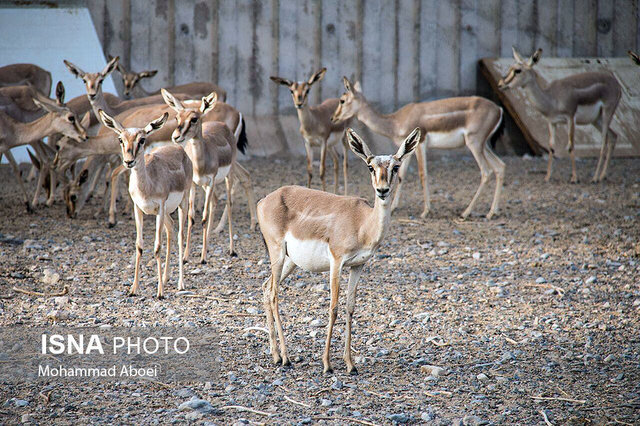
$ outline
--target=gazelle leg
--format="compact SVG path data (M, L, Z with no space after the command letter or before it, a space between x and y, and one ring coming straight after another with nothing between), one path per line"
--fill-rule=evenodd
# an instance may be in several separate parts
M255 193L253 187L251 176L248 170L240 164L236 162L233 167L236 169L236 176L239 181L245 189L250 215L250 228L252 231L255 230L257 223L257 215L256 208Z
M329 146L331 147L328 147L330 155L331 155L333 163L334 169L334 193L336 194L338 193L339 175L339 158L336 151L334 146Z
M397 187L393 202L392 201L391 212L392 212L398 207L401 193L402 187L408 168L410 164L410 157L408 159L402 162L398 176L399 178Z
M55 193L57 185L57 174L53 167L50 167L49 174L50 172L49 186L49 190L47 199L45 203L46 207L50 207L54 204L55 200Z
M117 222L116 217L117 212L116 207L117 198L119 183L119 175L125 171L124 165L121 165L114 169L111 175L111 185L109 210L108 227L111 228L115 226Z
M462 214L462 218L465 219L470 215L479 197L491 176L492 171L484 155L483 151L484 139L482 144L477 143L476 140L469 140L472 138L477 138L477 135L466 135L465 137L466 143L473 155L481 171L481 182L473 198L468 206Z
M229 239L229 256L236 257L237 255L234 248L233 227L232 216L232 203L231 196L233 181L233 176L227 176L225 179L225 183L227 196L226 205L228 212L228 217Z
M143 250L143 213L138 207L134 205L134 209L136 229L136 249L135 266L134 279L131 289L130 287L129 295L134 295L137 291L139 285L140 271L140 262Z
M319 173L322 184L322 190L326 192L325 173L326 158L327 144L327 140L325 140L321 143L320 164Z
M351 267L350 271L347 294L346 317L346 333L344 354L344 358L347 368L347 373L353 375L357 374L357 370L352 361L351 350L352 319L355 307L356 294L358 281L363 269L363 265L359 265L357 266Z
M210 215L210 204L212 195L214 195L214 185L212 181L211 184L205 187L205 201L203 209L202 222L203 242L200 263L206 263L207 254L208 236L208 223Z
M183 273L183 237L184 229L185 213L188 209L189 202L188 193L189 192L185 192L184 198L178 208L178 250L179 258L178 256L179 273L178 290L183 290L185 289Z
M618 136L613 130L609 129L608 134L608 148L606 157L603 168L601 172L599 178L599 182L605 179L609 163L614 149L617 141Z
M165 210L165 203L161 201L156 218L156 229L154 247L154 256L156 260L157 266L158 283L157 292L157 297L160 299L164 298L163 289L164 285L162 271L162 265L160 253L160 250L162 242L162 236L164 228Z
M174 229L174 222L169 213L165 212L164 223L167 239L167 244L165 260L163 281L165 284L168 283L170 267L170 261L171 245L173 237Z
M569 143L570 159L571 157L572 174L570 182L573 183L578 183L578 179L577 174L575 160L575 118L571 118L568 124Z
M332 368L330 362L330 350L332 334L335 321L337 317L339 290L339 283L342 266L342 260L334 257L330 255L330 297L331 297L329 309L329 321L327 329L327 334L324 353L323 354L323 372L328 373L332 371Z
M547 172L545 178L546 183L551 179L553 159L555 142L555 133L556 127L554 123L550 122L548 123L549 135L550 133L548 148L548 156L549 154Z
M421 214L422 219L426 217L430 211L430 194L428 181L427 166L427 157L426 146L427 148L426 138L418 145L418 149L415 151L418 167L419 175L423 192L423 210Z
M313 171L313 152L310 141L309 141L305 139L305 147L307 158L307 172L308 176L307 187L310 188L311 186Z
M290 364L287 354L282 323L279 313L278 292L278 286L285 261L285 253L284 246L282 245L269 250L271 261L271 282L268 288L268 293L264 295L268 300L278 334L280 345L280 353L277 357L273 351L273 361L277 363L279 358L284 366ZM272 342L272 352L276 343L274 338Z
M499 206L504 179L506 164L489 148L488 141L484 148L485 157L496 176L496 186L493 201L489 212L486 217L490 219L499 212Z
M348 195L348 153L350 150L348 147L344 133L341 137L341 139L343 147L343 167L344 189L344 196Z
M182 260L184 263L188 260L190 249L191 231L193 226L195 222L195 200L196 186L192 183L190 188L190 192L188 204L188 213L187 226L186 241L184 252L184 256Z
M4 151L4 153L12 168L21 190L23 194L23 200L25 204L28 213L34 212L28 200L28 195L25 187L22 180L19 168L10 150Z

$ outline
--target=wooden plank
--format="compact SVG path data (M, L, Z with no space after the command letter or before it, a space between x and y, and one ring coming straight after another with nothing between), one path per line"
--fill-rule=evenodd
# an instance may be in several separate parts
M557 26L557 37L556 54L560 57L569 57L573 56L573 37L574 39L573 23L574 7L573 0L558 0Z
M149 47L151 43L150 33L151 21L151 15L147 3L135 1L131 3L131 51L130 66L129 70L133 72L140 72L144 70L148 70L149 59ZM149 79L142 79L139 84L144 88L148 90L154 85L149 83ZM119 75L116 79L120 79Z
M120 56L120 59L125 66L129 66L130 38L130 16L129 7L130 5L128 0L110 1L105 9L105 23L103 45L103 51ZM114 78L114 85L121 96L123 92L123 87L121 79Z
M537 26L537 14L535 10L536 2L525 1L523 2L518 2L517 21L518 30L517 33L517 46L520 53L530 55L535 51L534 42L535 42Z
M227 92L227 102L231 105L236 105L237 98L236 85L237 55L236 36L238 31L237 24L237 10L235 0L220 0L218 12L219 14L219 42L218 82Z
M517 38L518 34L518 12L517 3L512 1L502 2L501 9L501 43L500 56L511 56L512 46L516 46L520 51L521 49L517 46L518 40Z
M175 51L174 64L174 85L185 84L195 80L195 68L194 27L193 29L195 0L175 0L175 21L174 26L175 36L174 47Z
M338 38L339 0L322 0L322 29L321 50L322 66L327 68L327 72L322 82L320 99L323 100L328 98L337 97L343 92L343 86L340 62L339 63Z
M210 81L211 77L211 70L213 66L213 56L211 52L214 38L214 32L217 30L213 16L215 9L214 1L208 0L204 1L197 1L193 10L192 24L193 30L194 60L194 70L193 81Z
M437 63L436 59L437 35L437 14L438 0L422 0L420 7L420 62L419 99L426 100L436 96L436 86L437 82L436 77Z
M499 57L501 48L501 11L500 0L484 0L476 2L476 26L477 58L492 57Z
M236 0L237 18L237 29L236 33L237 53L235 92L235 99L233 104L237 109L245 114L251 112L253 105L251 90L251 74L249 69L252 50L252 45L253 31L250 12L252 0Z
M597 43L597 56L603 56L608 57L613 55L613 29L614 3L610 0L597 0L597 7L596 33Z
M380 92L376 89L382 86L381 81L381 70L380 65L382 61L382 53L380 47L380 42L382 11L383 0L369 0L364 3L363 36L363 62L362 66L363 72L361 83L367 100L374 103L379 103L381 100ZM350 74L343 74L342 66L340 69L340 76L345 75L350 78ZM340 92L345 91L341 80L340 85Z
M418 0L400 2L397 15L398 53L398 67L396 75L397 93L397 103L396 107L418 100L419 92L419 41L420 27L419 16L420 4Z
M476 35L477 21L476 0L462 0L461 5L460 49L460 95L470 95L475 94L476 84L477 50L477 33Z
M161 87L167 87L171 85L173 80L171 72L174 63L170 59L169 52L173 50L173 41L174 27L169 21L170 17L173 13L172 7L168 0L152 0L148 7L152 16L152 24L150 28L150 35L151 41L148 47L149 54L147 67L150 69L159 71L153 78L152 82L149 86L156 90Z
M285 1L280 1L279 16L279 55L278 76L291 80L298 80L299 76L297 75L296 40L297 29L296 24L297 10L295 2ZM279 113L294 114L295 110L290 92L283 87L281 87L278 92Z
M358 68L357 61L357 48L358 50L356 30L357 32L358 6L356 1L341 1L340 5L338 33L340 73L340 76L347 76L350 78L357 78L357 72Z
M573 30L575 34L580 36L574 36L573 43L573 57L584 56L597 56L596 29L597 9L596 0L581 0L574 9L574 19Z
M320 68L315 54L316 50L316 41L317 13L313 0L299 0L295 2L296 4L296 45L297 70L296 74L299 81L306 81L316 71ZM315 87L309 92L308 99L311 105L317 104L319 88Z
M251 49L252 53L249 66L249 91L253 101L252 110L252 115L265 115L273 113L273 101L270 99L272 95L277 96L277 92L273 90L276 85L269 80L269 76L273 75L278 71L273 68L273 60L274 50L272 32L272 26L273 0L262 2L253 2L251 6L252 28L253 28L252 45Z
M613 17L613 56L625 56L628 49L637 50L639 46L636 44L638 12L638 4L637 0L615 0L615 7Z
M545 56L557 56L557 23L558 17L557 13L558 9L558 0L538 0L537 7L537 27L534 45L534 49L542 48Z
M460 76L459 72L460 64L460 34L459 30L460 26L460 0L456 0L449 2L438 2L438 26L437 45L436 49L437 55L437 96L454 96L460 91Z

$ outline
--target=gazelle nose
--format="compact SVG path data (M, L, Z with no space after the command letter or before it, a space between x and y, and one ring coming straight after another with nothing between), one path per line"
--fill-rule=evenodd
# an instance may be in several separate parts
M125 165L130 168L133 166L135 160L130 160L132 161L125 160Z
M385 195L389 192L389 188L378 188L376 189L379 195Z

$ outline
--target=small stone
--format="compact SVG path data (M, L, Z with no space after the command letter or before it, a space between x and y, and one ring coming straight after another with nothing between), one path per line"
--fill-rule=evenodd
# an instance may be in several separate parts
M472 254L472 258L476 260L479 260L481 258L481 254L479 252L475 252Z
M489 422L480 418L481 417L468 415L462 419L462 424L465 426L474 426L487 425Z
M282 386L284 383L285 382L281 379L276 379L272 384L275 386Z
M542 284L547 282L545 278L541 277L538 277L535 282L538 284Z
M204 413L203 413L199 411L193 411L188 413L184 416L185 420L190 421L196 421L204 417Z
M486 381L490 378L486 375L487 374L481 373L476 376L476 378L480 381Z
M331 388L335 390L339 390L343 388L344 387L343 383L339 380L337 380L332 384Z
M183 398L187 398L193 396L194 396L194 391L188 388L183 388L179 390L176 393L177 396Z
M585 282L585 284L588 285L592 284L596 282L597 278L595 275L591 275Z
M313 291L318 292L324 292L329 290L329 288L327 284L325 283L321 284L318 284L314 286L313 287Z
M260 312L257 308L253 307L250 307L246 309L247 313L254 315L258 315Z
M323 321L320 319L314 319L310 324L311 327L322 327L325 325Z
M328 407L332 405L333 403L331 400L322 398L324 399L321 399L321 406L326 407Z
M196 294L192 291L185 290L181 290L176 293L177 296L184 296L193 295Z
M24 407L30 404L29 403L27 400L18 399L14 399L13 402L15 407Z
M44 275L42 281L44 283L50 285L56 284L60 279L60 275L50 268L46 268L43 272Z
M21 415L21 422L24 423L28 423L32 422L32 415L28 413Z
M206 381L204 386L204 390L207 391L212 389L212 382L208 381Z
M196 268L189 273L192 275L197 275L202 273L202 270L200 268Z
M190 400L183 403L179 405L178 410L180 411L193 410L197 410L201 412L209 412L214 410L210 402L199 398L194 395Z
M64 305L68 303L69 301L69 297L67 296L59 296L61 297L56 297L54 298L54 302L58 305Z
M408 415L404 413L398 413L396 414L390 414L386 416L386 418L395 423L403 424L408 422L411 421L411 416Z
M441 367L430 365L424 365L420 368L421 372L431 375L430 376L437 378L442 376L446 376L449 372L447 370Z
M608 363L614 361L616 358L617 357L613 354L609 354L604 360L604 362Z

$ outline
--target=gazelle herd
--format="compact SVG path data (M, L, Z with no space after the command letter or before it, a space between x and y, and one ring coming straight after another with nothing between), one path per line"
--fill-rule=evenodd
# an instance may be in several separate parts
M198 82L146 92L139 84L142 79L153 77L158 71L128 72L116 57L110 57L105 68L97 72L86 72L72 62L63 60L69 71L84 82L87 95L64 102L64 86L57 84L54 99L49 98L52 82L50 73L32 64L16 64L0 68L0 157L6 156L18 180L24 202L29 212L38 205L40 187L46 186L48 207L54 202L57 184L61 183L68 216L74 217L100 181L106 181L103 211L108 210L108 225L115 226L119 175L128 176L128 192L135 219L135 272L130 294L136 294L140 283L140 266L143 249L143 215L156 216L154 252L158 274L157 297L162 298L169 278L171 245L174 238L174 220L170 215L178 209L179 290L185 289L183 263L189 259L192 228L195 224L197 187L205 191L201 223L203 235L200 262L206 262L220 186L224 183L226 203L217 231L228 225L230 255L234 256L233 219L234 182L241 184L246 192L252 229L259 223L271 263L271 274L263 284L263 301L273 362L289 365L279 308L278 285L298 267L311 272L329 271L330 291L329 321L323 363L325 372L332 371L329 354L333 328L336 320L340 278L343 268L349 268L344 359L349 373L357 372L351 357L351 328L358 282L364 266L378 248L389 227L393 210L398 206L411 155L416 154L423 199L421 217L426 218L431 209L427 168L427 149L454 149L466 146L480 168L481 182L461 218L468 218L491 177L495 177L495 191L487 219L498 215L506 164L493 152L490 141L503 121L503 108L480 96L459 97L409 104L390 114L381 114L367 101L360 83L344 77L344 95L310 106L307 95L314 85L325 77L326 67L312 74L307 81L297 82L273 75L271 80L290 89L307 155L307 186L282 186L256 204L249 172L238 161L238 151L245 153L247 142L244 115L226 102L226 91L212 83ZM513 48L514 62L499 83L501 90L522 88L547 121L550 135L547 182L551 177L557 125L568 125L572 169L571 182L577 182L574 135L576 125L593 124L602 132L602 147L593 182L603 181L617 138L610 125L621 96L621 87L613 74L602 72L581 73L547 83L534 69L542 54L540 48L526 60ZM375 194L373 208L363 199L348 195L348 149L367 164ZM36 193L31 202L10 148L29 144L33 150L28 152L39 171ZM394 155L373 155L366 142L349 126L354 118L376 133L388 137L398 148ZM127 101L102 91L104 79L117 69L122 78ZM325 191L325 163L327 151L334 163L334 195ZM314 147L320 149L320 176L322 191L312 189ZM339 156L334 146L341 141L344 195L338 195ZM160 255L163 232L167 238L164 266ZM629 51L631 58L640 65L640 57Z

